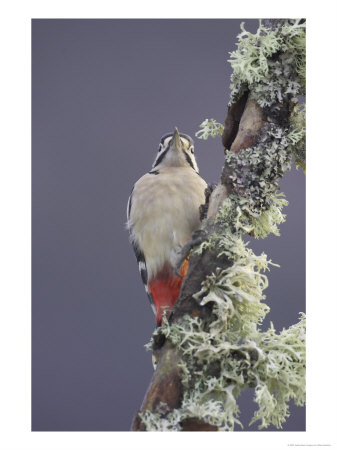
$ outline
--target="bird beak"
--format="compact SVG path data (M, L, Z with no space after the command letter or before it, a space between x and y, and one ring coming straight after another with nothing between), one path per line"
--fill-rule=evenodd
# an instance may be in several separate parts
M174 132L173 137L172 148L176 150L182 149L181 148L181 141L179 133L177 128L176 126Z

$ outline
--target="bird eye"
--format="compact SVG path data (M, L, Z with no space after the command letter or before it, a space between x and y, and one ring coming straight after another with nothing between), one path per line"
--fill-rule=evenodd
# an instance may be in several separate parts
M163 149L163 145L161 142L159 145L158 152L159 152Z
M192 147L190 147L190 150L193 155L194 153L194 148Z

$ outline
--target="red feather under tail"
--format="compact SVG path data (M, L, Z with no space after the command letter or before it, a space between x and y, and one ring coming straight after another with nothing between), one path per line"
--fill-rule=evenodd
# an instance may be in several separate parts
M179 271L181 277L173 274L172 267L166 264L156 275L153 279L149 280L148 286L153 298L153 300L156 312L156 321L159 326L161 324L164 311L170 311L175 303L179 296L181 285L186 275L188 268L188 261L185 259Z

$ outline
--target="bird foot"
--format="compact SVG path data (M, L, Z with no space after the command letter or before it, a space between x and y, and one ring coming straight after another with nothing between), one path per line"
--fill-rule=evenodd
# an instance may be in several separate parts
M200 230L193 231L191 240L186 243L179 253L179 258L175 266L174 271L174 275L179 276L177 277L183 278L183 275L179 274L179 270L183 262L187 259L189 254L192 249L198 245L199 245L207 239L207 232L204 230L200 229Z

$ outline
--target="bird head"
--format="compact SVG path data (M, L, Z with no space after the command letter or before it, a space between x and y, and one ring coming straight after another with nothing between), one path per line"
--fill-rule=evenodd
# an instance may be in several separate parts
M179 134L178 130L176 127L174 131L175 132L166 134L161 138L158 150L158 153L152 167L154 168L175 167L189 167L198 173L199 171L194 154L194 143L191 137L185 134Z

